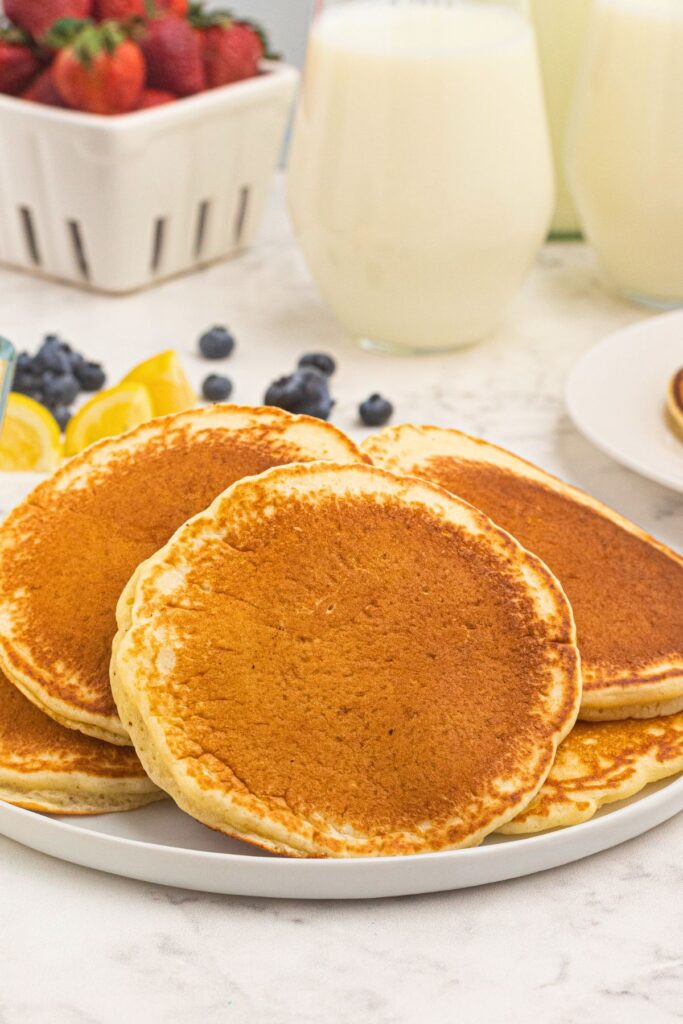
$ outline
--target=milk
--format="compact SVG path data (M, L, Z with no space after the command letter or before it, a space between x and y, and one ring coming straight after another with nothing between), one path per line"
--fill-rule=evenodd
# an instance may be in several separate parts
M679 0L596 0L570 131L570 176L584 228L612 285L621 293L667 306L683 301L683 2Z
M572 99L591 6L591 0L531 0L531 8L537 39L556 175L556 204L550 231L558 235L571 235L580 233L580 223L565 175L566 135Z
M289 205L298 238L312 274L331 309L352 334L386 348L445 349L477 340L493 331L526 272L547 230L553 203L552 168L532 29L520 13L502 5L462 1L449 6L378 2L350 3L328 9L313 24L289 169Z

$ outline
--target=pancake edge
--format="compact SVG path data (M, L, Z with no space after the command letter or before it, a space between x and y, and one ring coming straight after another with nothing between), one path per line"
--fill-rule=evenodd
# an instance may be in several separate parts
M89 713L87 717L76 718L71 714L73 706L59 700L46 693L44 688L36 682L35 677L21 669L26 663L15 657L13 661L6 658L6 651L0 639L0 668L10 683L16 687L24 696L49 718L64 727L117 746L132 746L132 742L121 725L118 718L96 715Z
M97 777L84 772L70 773L45 771L35 772L17 772L0 765L0 801L31 810L52 814L80 816L128 811L165 799L166 795L147 778L142 777L113 779L105 777Z
M683 697L683 651L676 653L676 660L652 662L635 671L630 667L619 675L614 674L605 678L604 674L583 664L583 692L579 720L589 721L655 717L676 712ZM364 439L360 447L371 460L378 440L399 438L409 431L425 439L433 435L452 441L452 451L446 445L431 453L435 456L453 457L463 461L479 461L515 472L591 509L673 560L683 570L683 556L663 544L629 520L592 496L504 448L456 429L427 425L399 424L377 432ZM482 458L476 459L463 453L463 444L479 449Z
M211 519L222 504L230 500L233 492L253 478L243 478L218 496L210 506L179 528L167 544L137 569L122 592L117 608L118 630L112 646L110 673L112 690L122 721L127 725L137 753L150 778L171 797L179 807L210 828L278 854L296 857L369 857L433 851L416 848L368 849L340 853L301 842L297 845L273 838L273 833L284 829L275 821L266 834L261 830L268 818L236 808L231 799L221 799L201 789L195 780L171 757L168 765L159 757L159 750L164 748L164 734L151 715L142 712L131 695L131 686L120 667L121 649L126 636L135 627L134 612L140 585L147 571L158 562L162 562L180 534L203 518ZM472 520L505 541L532 571L537 587L553 597L553 613L561 619L566 640L546 641L565 648L569 655L563 667L565 698L573 688L572 702L567 702L564 720L557 723L541 756L545 763L537 772L538 780L514 805L501 812L485 826L460 843L441 846L439 850L464 848L479 845L483 839L523 810L537 794L551 769L558 746L571 730L577 718L581 695L581 663L576 641L576 630L570 604L559 582L541 560L479 510L441 487L421 478L403 477L363 463L340 465L320 462L274 467L259 475L260 480L293 468L305 473L320 469L377 473L412 489L417 485L443 502L457 506ZM187 786L195 791L196 803L186 795ZM148 742L153 732L157 732L157 742ZM213 802L213 814L205 808ZM202 815L197 814L197 804L201 805ZM182 774L185 788L179 782ZM228 812L232 820L226 822ZM323 836L329 841L329 832Z
M666 411L670 427L679 440L683 440L683 406L680 399L683 395L683 367L673 374L670 379L667 391Z
M588 821L604 806L630 798L651 784L674 776L683 772L683 751L678 756L663 766L650 752L639 761L637 770L617 788L589 789L578 791L566 799L550 805L548 813L541 815L530 814L524 821L512 820L498 830L501 835L528 835L568 827ZM533 807L529 804L529 810L533 812Z

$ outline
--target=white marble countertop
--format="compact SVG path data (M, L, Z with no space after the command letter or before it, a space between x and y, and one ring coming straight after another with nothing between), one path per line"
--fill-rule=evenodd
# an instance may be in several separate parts
M654 1024L683 1019L683 815L637 839L582 862L524 879L454 893L362 903L303 903L209 896L128 881L58 862L1 838L2 880L0 887L0 1024L113 1024L117 1022L301 1024L448 1024L452 1021L561 1024ZM34 347L44 332L58 332L108 366L111 379L162 347L178 348L195 383L216 367L192 356L198 333L213 322L231 324L240 346L226 369L235 380L234 401L257 403L270 379L290 369L303 350L331 350L339 358L334 423L357 434L355 405L375 389L396 402L396 419L457 426L500 442L592 492L679 549L683 549L683 497L640 478L598 453L574 431L563 409L562 392L566 372L581 354L608 331L641 318L644 312L608 297L598 285L592 257L580 244L546 247L498 337L475 348L444 357L394 358L358 351L322 307L289 233L278 185L259 244L241 259L124 300L101 298L6 271L0 273L1 330L23 347ZM8 507L26 483L0 476L0 509Z

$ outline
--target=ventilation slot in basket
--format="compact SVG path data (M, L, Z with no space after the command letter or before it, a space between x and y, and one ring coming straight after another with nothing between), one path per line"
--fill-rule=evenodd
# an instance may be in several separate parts
M166 219L164 217L155 219L154 226L151 261L151 270L153 274L160 270L162 263L165 237Z
M200 202L198 210L195 239L194 254L195 258L199 258L202 254L206 237L210 210L210 203L207 199Z
M89 281L90 277L90 271L84 241L79 222L74 220L68 220L68 225L73 253L76 265L82 277L85 281Z
M241 187L238 206L235 220L234 231L234 244L239 245L241 241L247 215L250 195L250 190L248 186Z
M20 206L19 211L20 219L25 243L30 261L36 266L40 266L41 260L34 220L32 212L30 208L25 206Z

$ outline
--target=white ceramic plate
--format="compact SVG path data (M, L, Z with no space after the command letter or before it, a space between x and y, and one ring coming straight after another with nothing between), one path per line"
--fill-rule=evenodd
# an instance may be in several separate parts
M316 899L352 899L397 896L455 889L504 880L556 867L607 849L644 832L683 810L683 777L651 786L635 797L606 809L591 821L573 827L526 838L493 837L475 849L415 856L337 860L298 860L275 857L206 829L181 812L169 801L131 812L78 819L53 818L0 803L0 833L36 850L84 866L145 881L210 892L253 896Z
M577 428L597 447L630 469L673 489L683 492L683 442L674 435L666 422L665 406L668 383L673 373L683 365L683 310L649 319L611 334L589 351L575 366L567 382L566 397L568 411Z

